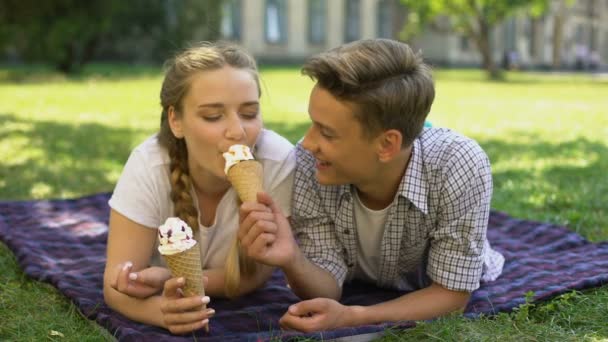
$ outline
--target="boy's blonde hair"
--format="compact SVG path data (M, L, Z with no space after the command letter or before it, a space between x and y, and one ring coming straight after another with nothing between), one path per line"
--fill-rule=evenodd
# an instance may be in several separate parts
M319 86L328 91L337 99L354 103L358 109L354 114L361 124L366 135L370 138L388 129L397 129L403 136L403 147L409 146L421 132L435 96L434 84L430 67L424 63L420 54L414 53L407 44L389 39L371 39L356 41L313 56L303 66L302 73L311 77Z

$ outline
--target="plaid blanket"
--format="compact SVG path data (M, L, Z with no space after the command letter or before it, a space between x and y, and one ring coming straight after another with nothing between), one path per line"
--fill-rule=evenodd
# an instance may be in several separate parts
M28 276L51 284L75 303L84 315L109 330L120 341L147 341L151 340L180 341L192 340L193 336L173 336L166 330L133 322L107 307L103 302L102 285L109 209L107 203L110 194L105 193L71 200L0 202L0 238L15 254L19 263ZM574 289L578 290L608 284L608 242L593 244L565 228L549 224L512 218L503 213L491 212L488 237L494 248L504 254L506 261L503 275L494 282L484 284L474 293L465 313L469 317L511 310L525 302L525 292L534 291L534 300L544 300ZM200 341L263 341L277 339L287 340L295 336L328 339L381 332L390 327L402 329L414 326L413 322L387 323L306 334L281 330L277 322L289 305L298 301L287 287L281 273L277 271L266 285L249 296L233 301L214 298L212 304L217 313L211 322L211 333L197 332L194 337ZM360 283L353 283L345 286L342 303L366 305L394 298L403 293L387 290Z

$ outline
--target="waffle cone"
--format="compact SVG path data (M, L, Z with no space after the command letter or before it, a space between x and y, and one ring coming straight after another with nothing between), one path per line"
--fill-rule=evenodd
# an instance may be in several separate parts
M204 296L203 277L201 262L200 251L198 244L185 251L172 255L163 255L171 272L173 277L185 277L186 283L182 289L185 296Z
M263 191L263 171L261 163L255 160L246 160L233 165L228 171L227 175L228 179L237 192L239 197L242 202L250 201L257 202L257 193Z

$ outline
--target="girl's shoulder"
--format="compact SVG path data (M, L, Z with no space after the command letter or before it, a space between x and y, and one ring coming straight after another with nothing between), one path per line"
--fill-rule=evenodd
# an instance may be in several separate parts
M161 146L158 140L157 134L153 134L133 149L132 155L137 155L138 158L145 163L147 167L156 167L168 165L170 163L170 159L167 150Z
M290 158L293 153L294 145L282 136L271 130L263 129L256 143L255 155L256 159L263 161L267 160L272 161L283 161Z

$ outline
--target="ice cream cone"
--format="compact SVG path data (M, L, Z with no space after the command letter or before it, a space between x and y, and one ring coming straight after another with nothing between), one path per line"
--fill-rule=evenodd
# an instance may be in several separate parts
M194 237L194 234L191 228L187 223L176 217L169 217L166 222L158 228L159 246L158 251L164 258L173 278L182 277L186 280L182 290L184 297L205 295L203 280L202 264L199 245ZM198 309L205 309L206 307L203 303ZM209 326L206 325L204 330L209 331Z
M173 277L184 277L186 281L183 289L184 296L204 296L203 276L201 264L200 250L197 244L188 249L178 254L166 255L164 257L171 272Z
M227 177L230 182L237 192L238 196L242 202L251 201L257 201L257 193L263 190L263 171L261 163L255 160L244 160L230 167L227 173Z

